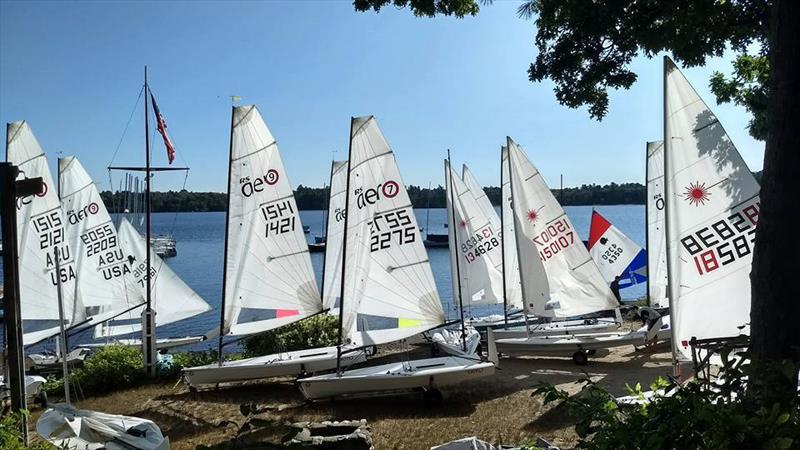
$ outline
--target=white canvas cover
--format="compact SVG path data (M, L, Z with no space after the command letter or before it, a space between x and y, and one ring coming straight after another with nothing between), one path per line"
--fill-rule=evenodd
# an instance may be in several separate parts
M433 328L444 323L444 314L412 206L392 152L373 116L352 118L351 131L347 222L344 271L343 330L352 341L366 345L379 344L399 340Z
M75 249L66 239L63 214L58 196L57 187L52 178L44 153L27 122L20 121L7 124L6 160L19 167L19 179L42 177L45 191L40 194L17 199L17 220L21 318L23 322L23 345L30 345L59 333L59 315L57 291L58 280L55 268L55 253L57 248L60 256L60 268L65 318L68 323L73 321L73 288L76 277L74 262Z
M347 188L347 161L333 161L330 185L330 195L327 222L323 292L323 308L330 310L338 307L341 290L341 282L343 247L345 204Z
M511 169L511 181L517 238L521 261L531 262L522 266L522 278L526 307L532 299L530 291L541 285L540 274L532 271L536 261L541 261L544 268L549 289L549 301L536 303L534 313L539 314L550 313L560 317L576 316L615 308L619 305L566 214L549 189L540 173L511 138L507 138Z
M453 295L454 303L458 301L460 287L461 305L479 305L503 303L502 251L499 220L492 220L491 216L487 217L487 210L481 207L476 199L477 195L454 173L446 159L445 161L446 204L448 211L448 230L451 261L451 272L454 283ZM458 258L458 268L455 267L455 258ZM492 215L497 216L492 208Z
M666 254L665 213L666 200L664 196L664 160L663 141L647 142L647 194L647 215L646 219L647 223L648 287L649 305L658 308L664 308L669 306L668 291L668 283Z
M312 267L307 244L295 199L274 138L254 105L233 107L231 146L229 218L228 223L224 322L225 335L244 335L268 330L291 323L317 313L322 309L321 298Z
M588 244L589 252L607 283L613 282L617 276L621 277L619 283L620 288L630 287L646 280L646 256L644 250L598 212L593 210L592 214Z
M94 323L98 323L134 307L141 306L145 300L141 287L137 284L133 274L135 267L131 255L122 248L111 218L95 185L76 157L59 158L59 171L62 208L66 219L66 236L75 251L75 264L78 278L73 291L78 319L92 318Z
M667 233L669 268L670 304L675 345L680 359L691 360L689 341L693 336L699 339L738 336L740 328L749 324L751 292L749 277L756 229L760 209L759 194L760 187L718 120L670 59L665 58L665 154ZM749 334L749 326L740 331Z
M211 309L205 301L179 278L177 274L155 252L151 250L151 297L156 314L156 324L160 326L186 319L198 315ZM133 276L142 290L146 289L146 273L147 269L145 239L126 218L121 218L118 228L118 235L121 246L134 261L133 270ZM122 325L111 323L106 326L95 327L95 337L106 336L112 336L141 331L142 326L139 311L127 314L115 319L119 321L126 320L132 323Z
M515 231L513 205L510 178L510 165L507 147L503 146L501 150L501 187L502 203L501 208L502 220L503 268L505 275L505 284L508 308L523 308L522 291Z

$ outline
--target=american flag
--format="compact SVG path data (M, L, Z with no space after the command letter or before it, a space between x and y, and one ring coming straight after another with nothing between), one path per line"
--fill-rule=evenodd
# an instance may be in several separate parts
M162 137L166 148L169 164L172 164L175 158L175 149L167 133L167 126L165 120L160 111L154 97L152 93L150 93L151 99L152 104L157 121L157 127L158 131Z

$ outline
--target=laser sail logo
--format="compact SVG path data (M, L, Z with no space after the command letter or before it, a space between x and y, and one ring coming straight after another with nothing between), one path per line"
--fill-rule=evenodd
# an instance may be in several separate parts
M686 189L683 194L686 201L695 206L705 205L706 201L708 201L710 197L709 186L708 188L705 183L698 182L691 183Z

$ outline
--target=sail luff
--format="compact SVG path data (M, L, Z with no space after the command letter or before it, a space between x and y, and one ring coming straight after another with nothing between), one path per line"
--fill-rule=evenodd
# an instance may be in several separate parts
M646 241L648 261L647 267L648 273L648 302L653 307L659 308L669 306L667 291L666 248L665 220L664 216L666 199L664 192L664 150L663 141L647 142L647 154L646 187L647 191L646 208Z

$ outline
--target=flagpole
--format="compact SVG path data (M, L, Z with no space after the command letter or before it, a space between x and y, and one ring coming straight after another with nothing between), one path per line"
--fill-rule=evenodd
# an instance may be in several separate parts
M151 174L149 128L149 113L148 98L149 90L147 78L147 65L144 69L144 122L146 163L145 170L145 203L146 225L146 270L145 274L146 286L146 305L143 315L143 340L144 366L147 377L156 377L157 367L154 360L155 356L155 338L154 315L152 308L151 275Z

